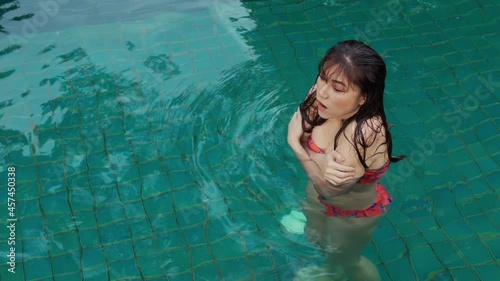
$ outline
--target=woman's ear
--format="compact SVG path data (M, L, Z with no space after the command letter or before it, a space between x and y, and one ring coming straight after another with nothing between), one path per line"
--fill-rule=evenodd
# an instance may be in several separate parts
M367 97L367 95L366 94L362 94L359 100L359 104L361 107L364 103L365 104Z

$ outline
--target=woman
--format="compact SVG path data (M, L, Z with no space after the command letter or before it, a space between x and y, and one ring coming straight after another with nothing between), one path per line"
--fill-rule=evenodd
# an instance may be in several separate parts
M390 162L397 162L400 158L391 157L392 143L383 106L383 96L385 84L386 68L383 60L372 48L358 41L348 40L337 44L329 50L319 64L319 73L316 82L290 121L288 129L288 142L309 178L303 210L307 218L306 233L311 241L324 248L328 255L328 272L332 272L334 266L340 265L351 280L367 281L380 280L380 276L374 264L361 255L362 249L371 239L372 235L392 200L385 187L376 182L388 170Z

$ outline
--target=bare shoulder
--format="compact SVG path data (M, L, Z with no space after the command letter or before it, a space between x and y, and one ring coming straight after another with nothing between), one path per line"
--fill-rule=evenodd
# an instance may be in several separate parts
M377 116L366 120L361 124L360 129L362 134L355 138L355 132L357 128L357 122L352 122L346 127L345 136L351 145L351 154L355 153L357 157L357 152L355 151L354 146L358 148L360 153L365 156L365 161L368 166L372 164L377 167L383 165L387 160L386 131L381 117Z
M376 116L369 119L368 119L361 124L361 129L364 137L368 145L369 146L370 146L379 142L385 142L385 137L386 133L383 124L382 118L378 116Z
M368 144L372 143L381 137L385 139L385 129L383 125L382 118L376 116L371 118L364 121L361 125L361 131L363 136ZM358 126L358 122L354 121L349 123L345 129L345 137L349 139L354 140L354 134Z
M368 166L372 168L377 168L382 166L388 161L389 157L387 150L386 128L383 125L382 118L377 116L367 120L361 127L362 129L363 135L366 141L367 147L365 148L366 152L366 157L365 161Z

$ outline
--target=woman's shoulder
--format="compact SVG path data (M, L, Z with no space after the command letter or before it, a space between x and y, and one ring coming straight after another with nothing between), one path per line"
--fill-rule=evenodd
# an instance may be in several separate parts
M379 116L374 116L374 117L364 120L361 124L361 128L363 135L368 143L372 142L381 137L385 137L385 129L383 121L381 117Z
M359 122L355 120L354 120L347 125L346 130L347 131L351 133L354 133L357 129L358 131L358 122L360 125L360 129L364 137L368 140L368 139L376 137L377 134L384 133L385 135L385 130L382 118L379 116L373 116L373 117L365 119Z
M346 128L347 137L353 142L350 143L356 143L359 149L367 149L368 154L369 156L371 148L377 148L386 143L386 132L382 118L379 116L376 116L360 121L359 127L357 121L351 122ZM355 132L358 130L358 133Z

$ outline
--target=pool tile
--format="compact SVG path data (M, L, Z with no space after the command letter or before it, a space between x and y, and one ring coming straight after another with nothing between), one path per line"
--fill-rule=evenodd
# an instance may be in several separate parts
M389 261L399 259L403 257L408 251L409 250L406 245L406 244L401 241L402 240L398 238L396 239L386 240L378 244L378 251L382 260L385 261Z
M248 276L252 274L251 269L250 269L248 260L243 258L238 258L240 259L233 259L226 261L220 261L219 260L218 265L222 274L223 278L227 280L235 280L241 277L242 276Z
M247 231L251 232L259 230L254 220L251 218L247 212L243 213L233 214L232 217L237 225L240 232L243 231Z
M489 193L491 194L485 194L479 197L476 197L475 201L476 200L477 200L479 205L485 210L495 210L500 208L500 200L498 200L498 196L494 196L496 195Z
M372 237L376 240L381 241L393 239L398 237L398 234L396 230L393 225L388 224L384 225L383 225L378 228L377 229Z
M299 263L295 262L297 263L292 263L285 266L279 267L277 269L277 273L278 277L277 280L293 280L294 277L296 272L303 266L301 263Z
M253 254L266 250L268 246L268 244L259 233L255 232L250 232L252 233L246 233L242 234L244 240L245 246L245 248L248 254Z
M199 234L205 232L205 225L203 224L199 224L192 227L188 227L182 228L182 235L188 245L196 246L197 245L204 244L206 243L205 236Z
M130 259L126 260L120 260L113 262L111 262L109 266L110 268L109 273L108 273L111 279L126 279L141 278L141 275L136 265L135 264L135 260L133 259Z
M490 193L493 191L488 182L486 177L479 177L481 178L471 179L469 182L469 189L474 192L475 195L482 195L486 193Z
M114 223L104 226L100 226L99 229L101 240L103 244L111 244L127 240L128 240L132 237L130 237L129 228L126 222L127 221L119 221L121 222Z
M203 205L199 205L188 209L184 209L179 211L175 213L176 217L169 215L167 220L171 221L170 226L177 225L182 228L189 226L197 225L206 221L205 209ZM158 226L161 227L161 225Z
M77 212L73 213L74 218L75 216L75 221L77 222L79 229L93 228L97 228L96 214L94 212L90 211L84 211L82 212Z
M483 240L486 245L490 250L493 254L497 260L500 255L500 239L492 236L492 238L488 238L484 239Z
M195 269L194 268L195 276L196 280L204 278L208 280L218 280L222 278L221 275L219 268L213 263L209 263L209 264L201 266Z
M54 233L58 233L66 231L74 231L75 229L75 222L74 222L72 217L70 217L59 215L48 214L45 218L47 231Z
M491 186L496 190L498 190L500 187L500 185L496 185L494 184L500 182L500 173L499 171L495 171L497 172L492 173L489 175L487 175L487 179Z
M139 239L133 240L135 250L135 254L138 256L155 256L155 258L158 254L158 250L154 247L155 245L155 239L157 238L151 237L147 237L149 238Z
M200 189L197 185L190 185L192 186L187 186L181 189L174 191L175 200L176 204L176 210L180 210L185 208L194 206L195 205L200 204L204 196L203 195Z
M207 214L209 218L223 216L229 215L230 210L229 209L224 199L217 199L215 200L211 200L207 202ZM212 194L207 196L212 196L216 197L223 193L218 190L216 192L210 193L206 191L206 194Z
M54 280L58 281L71 280L82 280L83 278L83 276L81 272L77 272L69 273L66 272L62 275L54 275Z
M408 257L409 256L405 256L400 259L386 263L386 266L389 272L390 277L394 280L409 280L407 281L416 280L414 281L419 280L417 276L417 273L413 267Z
M494 223L488 216L484 215L478 215L480 216L476 216L468 218L467 217L467 221L475 232L476 233L481 236L491 237L492 236L500 231L500 228L494 224Z
M186 254L186 249L178 250L174 250L162 253L159 257L163 260L162 266L167 275L171 275L173 276L180 275L189 276L192 270L191 265L191 259L190 255Z
M82 247L97 247L101 245L101 242L99 238L99 233L97 229L82 229L84 230L79 230L79 237Z
M451 207L445 206L441 207L437 205L436 206L434 212L435 218L437 222L441 225L445 225L455 221L462 220L463 218L459 211L455 206Z
M465 163L470 157L470 156L467 151L464 151L464 144L457 136L453 135L449 135L446 137L446 141L444 144L448 150L448 154L451 160L454 164ZM456 155L452 154L454 151ZM450 156L451 153L452 155Z
M107 225L114 222L121 220L125 217L125 213L123 205L118 203L119 204L111 204L99 207L96 211L97 218L99 222L99 225Z
M236 234L234 235L229 235L217 241L211 243L211 248L216 260L224 260L243 257L245 254L242 240L240 235Z
M481 278L483 279L481 280L488 280L491 278L496 278L496 276L499 276L500 272L500 266L498 265L499 264L494 262L486 265L480 265L476 267L476 270Z
M464 238L474 236L474 233L464 220L458 220L453 222L452 222L443 226L443 229L446 234L446 236L453 240L454 239L460 238Z
M35 216L40 213L38 202L39 201L35 199L25 200L27 201L22 201L18 199L17 202L17 210L18 218L23 217L30 217ZM6 199L6 204L4 205L4 209L7 209L7 201Z
M266 273L264 272L272 271L274 268L272 261L267 251L263 251L251 256L248 256L248 259L251 265L252 269L252 270L255 274Z
M436 254L446 267L449 268L464 267L468 265L459 251L455 248L454 248L452 244L447 241L435 243L431 245L432 249L436 252Z
M171 182L173 189L180 189L191 185L194 181L193 177L190 171L186 170L179 170L169 173L169 177L171 180Z
M498 142L500 141L500 137L494 137L494 138L487 140L481 140L482 143L487 152L492 155L498 152Z
M460 165L454 165L455 170L461 178L466 179L473 179L483 175L482 174L481 171L476 163L472 162L471 163L467 163Z
M147 219L146 216L143 203L142 201L136 201L134 202L128 202L123 206L125 210L126 217L129 219L133 220L138 218L141 219Z
M487 151L485 149L481 143L477 142L473 143L469 143L467 146L472 156L476 159L478 159L488 155Z
M499 132L499 128L496 127L493 122L490 121L485 123L477 125L476 129L479 138L482 139L486 140L492 137L497 137Z
M263 281L278 280L276 276L276 274L273 269L273 271L269 271L255 276L255 279L252 279L258 281ZM285 280L287 279L282 279Z
M66 274L71 273L75 273L75 272L79 274L80 266L80 261L81 257L79 252L73 252L71 253L65 254L60 256L54 257L51 259L53 271L54 271L54 275ZM65 265L63 266L59 266L63 264Z
M155 248L159 251L169 251L173 249L177 250L179 249L183 249L186 247L186 243L179 231L171 231L165 233L157 234L155 240Z
M166 193L154 196L153 196L146 199L144 197L143 202L146 211L148 215L155 215L173 213L174 211L172 201L173 203L173 195L170 193ZM144 187L145 190L148 187Z
M253 217L255 220L260 230L267 229L278 229L279 227L276 217L274 217L274 215L270 213L262 213L258 214L254 214Z
M451 162L455 164L465 164L470 162L473 160L470 154L466 149L462 147L452 151L449 151L448 156Z
M488 263L489 262L493 262L493 258L490 253L485 246L480 240L475 237L471 237L463 240L457 240L453 242L467 260L467 261L473 265L480 264Z
M223 216L218 218L212 218L208 223L206 230L206 235L209 242L216 241L222 238L237 232L236 226L228 216Z
M84 188L72 188L69 195L70 199L70 205L73 212L83 211L88 210L92 210L94 207L94 198L91 192L91 190Z
M200 266L214 262L214 253L213 253L211 248L207 245L199 245L190 248L191 252L193 267L196 268Z
M462 280L479 281L483 279L479 279L478 275L475 272L475 270L467 267L463 267L465 268L461 268L451 269L450 271L455 280Z
M468 186L464 184L458 184L453 188L454 200L455 202L460 204L461 203L470 199L474 194Z
M111 262L117 260L123 260L128 259L132 257L134 257L134 253L132 243L128 242L119 243L108 245L104 248L104 252L109 262Z
M438 242L447 240L441 228L433 227L434 228L426 229L421 229L422 233L426 240L430 243Z
M25 278L28 280L34 280L48 277L52 276L52 267L49 260L47 259L32 259L34 260L29 260L24 262L24 268L30 268L34 270L27 270L25 274ZM16 265L16 269L18 269L17 267Z
M473 200L469 200L462 203L457 204L458 207L462 215L467 218L473 216L482 214L484 211L477 203L477 201Z
M424 246L410 249L410 257L413 264L418 275L420 280L422 279L424 280L434 272L444 269L443 265L437 258L433 252L431 247L428 245Z
M420 232L413 222L409 221L406 222L396 223L394 224L399 234L402 236L414 235L415 234Z
M500 170L500 166L490 157L482 157L484 158L477 159L477 164L479 167L482 173L482 174L486 174L486 175L494 172Z
M95 270L97 266L97 268L101 268L105 267L106 261L105 257L101 249L97 248L84 248L82 252L82 260L81 262L83 267L84 275L86 270Z
M428 244L428 242L421 233L417 233L417 234L404 237L404 241L407 245L407 248L412 248L422 246L426 244Z
M164 272L161 266L159 266L165 262L165 261L154 255L152 256L145 256L139 257L137 258L138 264L137 264L140 268L142 275L146 278L148 278L147 280L151 280L149 278L156 277L161 276L164 278Z
M77 236L74 231L72 232L68 232L56 234L53 235L50 240L47 241L47 246L50 250L52 255L60 255L65 254L69 252L77 252L80 248L80 244Z
M246 208L246 210L252 210L253 213L267 212L268 211L264 205L263 206L262 202L255 200L252 198L240 198L241 202Z

